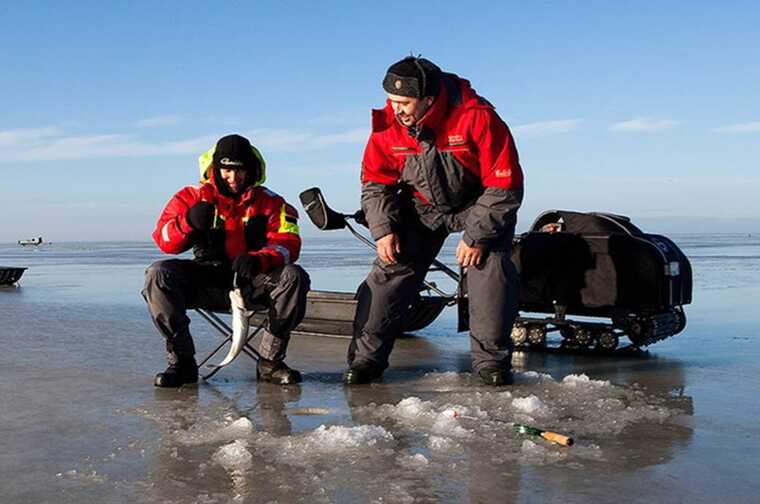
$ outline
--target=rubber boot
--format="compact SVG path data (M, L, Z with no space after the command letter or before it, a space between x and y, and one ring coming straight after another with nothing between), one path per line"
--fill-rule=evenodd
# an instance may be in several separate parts
M508 370L497 368L485 368L480 370L478 374L481 380L485 385L496 386L511 385L513 382L512 373Z
M154 383L155 387L170 388L174 388L182 386L184 384L194 384L198 382L198 368L194 357L178 359L175 363L170 364L165 371L156 375Z
M364 384L369 383L380 378L383 374L383 370L376 366L366 362L363 362L353 365L346 371L343 377L343 382L347 385Z
M300 372L294 369L289 368L283 361L269 361L264 359L260 359L257 364L257 380L281 385L294 384L298 383L302 381L302 377Z

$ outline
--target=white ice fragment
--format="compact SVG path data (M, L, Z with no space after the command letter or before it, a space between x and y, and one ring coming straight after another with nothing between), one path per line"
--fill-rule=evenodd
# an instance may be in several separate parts
M568 387L574 387L578 388L582 387L593 388L606 387L610 386L610 382L606 380L592 380L585 374L576 375L572 374L564 377L561 384Z
M254 427L249 418L241 417L230 424L226 427L217 432L218 436L227 439L244 437L250 434L254 431Z
M275 437L265 434L257 439L257 449L286 464L298 466L312 466L316 460L326 456L340 455L344 461L363 456L366 450L382 450L391 446L395 441L393 435L381 426L371 425L362 425L351 427L336 425L330 426L320 425L317 429L303 434L280 437Z
M514 408L522 412L532 415L544 416L549 413L549 407L535 395L531 395L523 398L517 398L513 399L512 404Z
M212 456L212 460L228 470L239 470L247 468L252 465L252 455L247 449L247 443L242 440L235 440L234 442L220 447Z
M437 434L453 437L469 437L472 433L460 425L459 418L455 417L449 413L445 412L436 416L431 427L431 431Z
M417 397L408 397L399 402L396 407L396 416L407 418L411 418L418 417L428 412L432 409L432 402L424 401Z
M408 456L400 456L398 460L400 465L405 468L410 469L420 469L426 467L429 463L428 459L422 454L419 453L414 455Z
M369 446L373 446L379 443L393 441L393 435L381 426L371 425L363 425L352 427L348 427L335 425L328 427L324 425L320 425L317 429L307 436L306 441L311 444L316 448L329 451Z
M535 371L526 371L518 374L518 376L527 379L532 379L530 380L536 379L540 381L545 380L552 381L554 380L550 374L544 373L539 373Z
M449 438L433 435L431 435L428 440L428 446L431 450L445 452L443 451L448 451L456 444Z
M247 417L242 417L221 428L217 422L210 424L197 424L191 429L184 431L178 431L175 435L178 442L187 445L195 445L220 443L248 437L254 432L254 425Z

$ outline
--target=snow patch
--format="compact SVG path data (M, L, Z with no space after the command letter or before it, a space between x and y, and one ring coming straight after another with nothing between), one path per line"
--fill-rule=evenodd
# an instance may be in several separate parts
M283 437L275 437L265 433L257 440L256 445L264 454L289 465L302 466L306 467L311 466L322 457L328 457L340 454L348 460L356 456L360 457L366 455L367 450L379 450L392 447L395 442L393 435L383 427L375 425L362 425L351 427L336 425L330 426L320 425L317 429L303 434Z
M576 375L576 374L564 376L562 383L565 387L580 388L592 388L611 387L609 380L592 380L585 374Z
M428 431L436 434L457 437L467 437L471 435L470 431L462 427L460 420L463 417L473 416L478 418L485 415L479 408L469 408L465 406L448 404L441 406L437 406L431 401L424 401L417 397L412 396L402 400L396 405L386 404L365 410L381 419L392 419L410 429Z
M335 425L328 427L321 425L318 428L303 438L305 443L320 451L337 451L354 448L363 447L371 447L383 443L391 442L394 440L393 435L381 426L373 425L362 425L354 427L348 427Z
M530 415L547 416L550 410L548 406L540 399L536 395L531 395L526 397L513 399L512 406L519 411Z

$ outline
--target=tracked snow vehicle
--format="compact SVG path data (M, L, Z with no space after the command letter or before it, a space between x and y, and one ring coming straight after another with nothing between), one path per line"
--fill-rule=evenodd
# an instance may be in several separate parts
M645 233L624 216L605 213L584 213L562 210L550 210L539 215L528 232L516 237L511 257L521 274L520 313L512 332L512 339L517 347L546 347L547 333L555 331L561 335L561 345L565 347L588 348L611 351L617 348L621 337L626 336L635 347L645 346L675 335L685 329L686 319L683 306L692 302L692 273L689 261L680 249L667 237ZM551 314L547 317L528 314Z

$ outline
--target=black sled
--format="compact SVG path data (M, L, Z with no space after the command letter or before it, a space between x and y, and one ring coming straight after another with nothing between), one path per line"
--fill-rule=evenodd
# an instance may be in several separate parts
M517 347L542 348L546 346L548 332L560 332L565 347L611 351L618 347L620 337L627 336L635 347L645 346L681 332L687 323L682 306L691 302L691 269L689 261L676 245L666 237L644 233L626 217L612 214L552 210L540 214L529 231L515 238L512 258L521 274L520 313L513 328L512 339ZM464 276L436 260L429 271L441 271L457 283L457 293L445 293L433 283L425 281L420 287L420 293L404 323L403 332L412 332L426 327L448 306L457 305L459 317L458 331L469 330L466 290ZM296 328L296 332L351 337L356 304L353 293L322 291L310 291L304 321ZM311 221L321 230L347 229L369 248L374 248L374 243L356 230L348 221L365 224L362 212L342 214L330 209L318 187L301 192L300 199ZM546 317L525 315L542 313L551 315Z
M551 210L540 214L529 231L515 238L512 258L521 275L520 312L551 314L549 317L519 316L512 331L512 339L516 346L545 347L547 332L558 331L562 337L563 346L611 351L618 347L620 337L627 336L634 347L646 346L679 333L685 328L686 320L683 306L692 302L692 273L689 261L680 249L667 237L645 233L624 216L605 213L584 213L561 210Z

